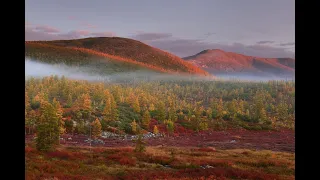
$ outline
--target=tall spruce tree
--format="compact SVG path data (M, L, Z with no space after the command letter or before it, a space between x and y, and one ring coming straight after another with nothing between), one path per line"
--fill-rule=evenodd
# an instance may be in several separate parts
M91 125L92 125L92 135L93 139L98 139L96 138L101 137L102 131L102 127L100 122L99 119L95 119L97 120L93 121Z
M41 114L40 118L38 119L37 126L37 131L36 148L41 151L47 151L53 148L53 146L59 142L59 136L60 132L59 123L59 118L58 113L56 109L53 105L46 101L42 101L40 110Z
M142 125L146 128L148 128L150 123L151 118L150 115L149 111L146 110L143 115L142 120Z

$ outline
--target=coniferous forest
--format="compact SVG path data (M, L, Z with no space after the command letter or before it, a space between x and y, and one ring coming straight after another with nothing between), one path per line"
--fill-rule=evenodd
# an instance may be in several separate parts
M152 119L161 125L166 125L167 134L169 124L172 124L173 133L175 124L196 132L210 129L217 130L224 128L242 128L250 130L277 130L283 128L294 129L295 82L281 81L257 82L225 81L167 81L154 81L150 82L144 81L133 83L120 84L110 83L92 83L84 81L66 79L65 77L52 76L39 79L33 78L26 80L25 92L26 100L26 134L35 133L37 123L41 122L41 117L48 113L58 114L57 121L62 133L68 133L75 132L79 134L86 134L89 128L89 124L98 119L103 131L109 127L117 129L119 133L135 134L139 131L153 131L149 126ZM133 132L132 125L134 121L137 126ZM72 130L73 124L77 124Z

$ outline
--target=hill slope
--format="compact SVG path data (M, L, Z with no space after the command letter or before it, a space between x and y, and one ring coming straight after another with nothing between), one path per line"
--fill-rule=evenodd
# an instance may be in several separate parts
M203 75L208 75L209 73L195 66L191 63L186 62L182 59L178 57L147 45L135 40L117 37L100 37L96 38L90 38L71 40L43 41L25 42L26 52L25 56L43 61L49 62L67 61L74 64L76 61L81 64L87 63L93 59L98 59L107 58L116 62L126 63L130 65L136 65L145 68L168 73L181 73Z
M159 69L155 68L146 67L137 63L128 62L125 60L116 60L115 58L102 55L94 53L87 52L86 50L81 50L73 48L68 48L50 45L43 43L26 42L25 47L25 57L31 60L41 62L52 64L58 64L62 63L72 67L79 68L85 67L91 73L96 73L102 75L107 75L116 73L127 72L141 71L164 72Z
M294 75L295 67L295 60L290 58L263 58L248 56L231 52L227 52L217 49L213 49L211 50L205 50L195 55L183 58L187 61L192 63L197 66L217 75L220 74L224 74L228 73L233 74L238 74L263 75L261 76L270 75L274 75L279 76L283 75L287 76Z

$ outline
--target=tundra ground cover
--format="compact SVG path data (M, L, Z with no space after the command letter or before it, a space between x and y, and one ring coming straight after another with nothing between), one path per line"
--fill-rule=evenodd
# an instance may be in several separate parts
M62 146L51 152L40 152L36 150L32 144L28 144L25 149L26 157L26 179L30 180L35 179L85 179L294 179L295 165L295 158L294 153L280 152L276 152L265 150L258 151L245 149L240 149L224 150L212 148L196 148L162 147L147 147L145 152L135 152L133 147L120 147L116 148L96 147L91 148L87 147L72 147Z

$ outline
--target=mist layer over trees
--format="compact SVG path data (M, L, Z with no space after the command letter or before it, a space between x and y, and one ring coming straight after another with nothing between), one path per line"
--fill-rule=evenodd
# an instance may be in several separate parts
M223 80L240 81L264 81L277 80L294 81L294 77L287 78L271 76L257 76L238 73L240 74L225 73L221 75L217 75L216 77L204 77L191 75L168 74L164 73L147 71L148 70L136 70L116 73L112 72L108 73L109 72L98 73L94 66L70 66L63 64L49 64L36 61L26 58L25 61L25 74L26 78L35 77L44 77L53 75L64 76L68 78L73 79L82 80L107 82L112 81L130 82L140 80L148 81L167 80L182 80L205 81L211 81L215 79Z

